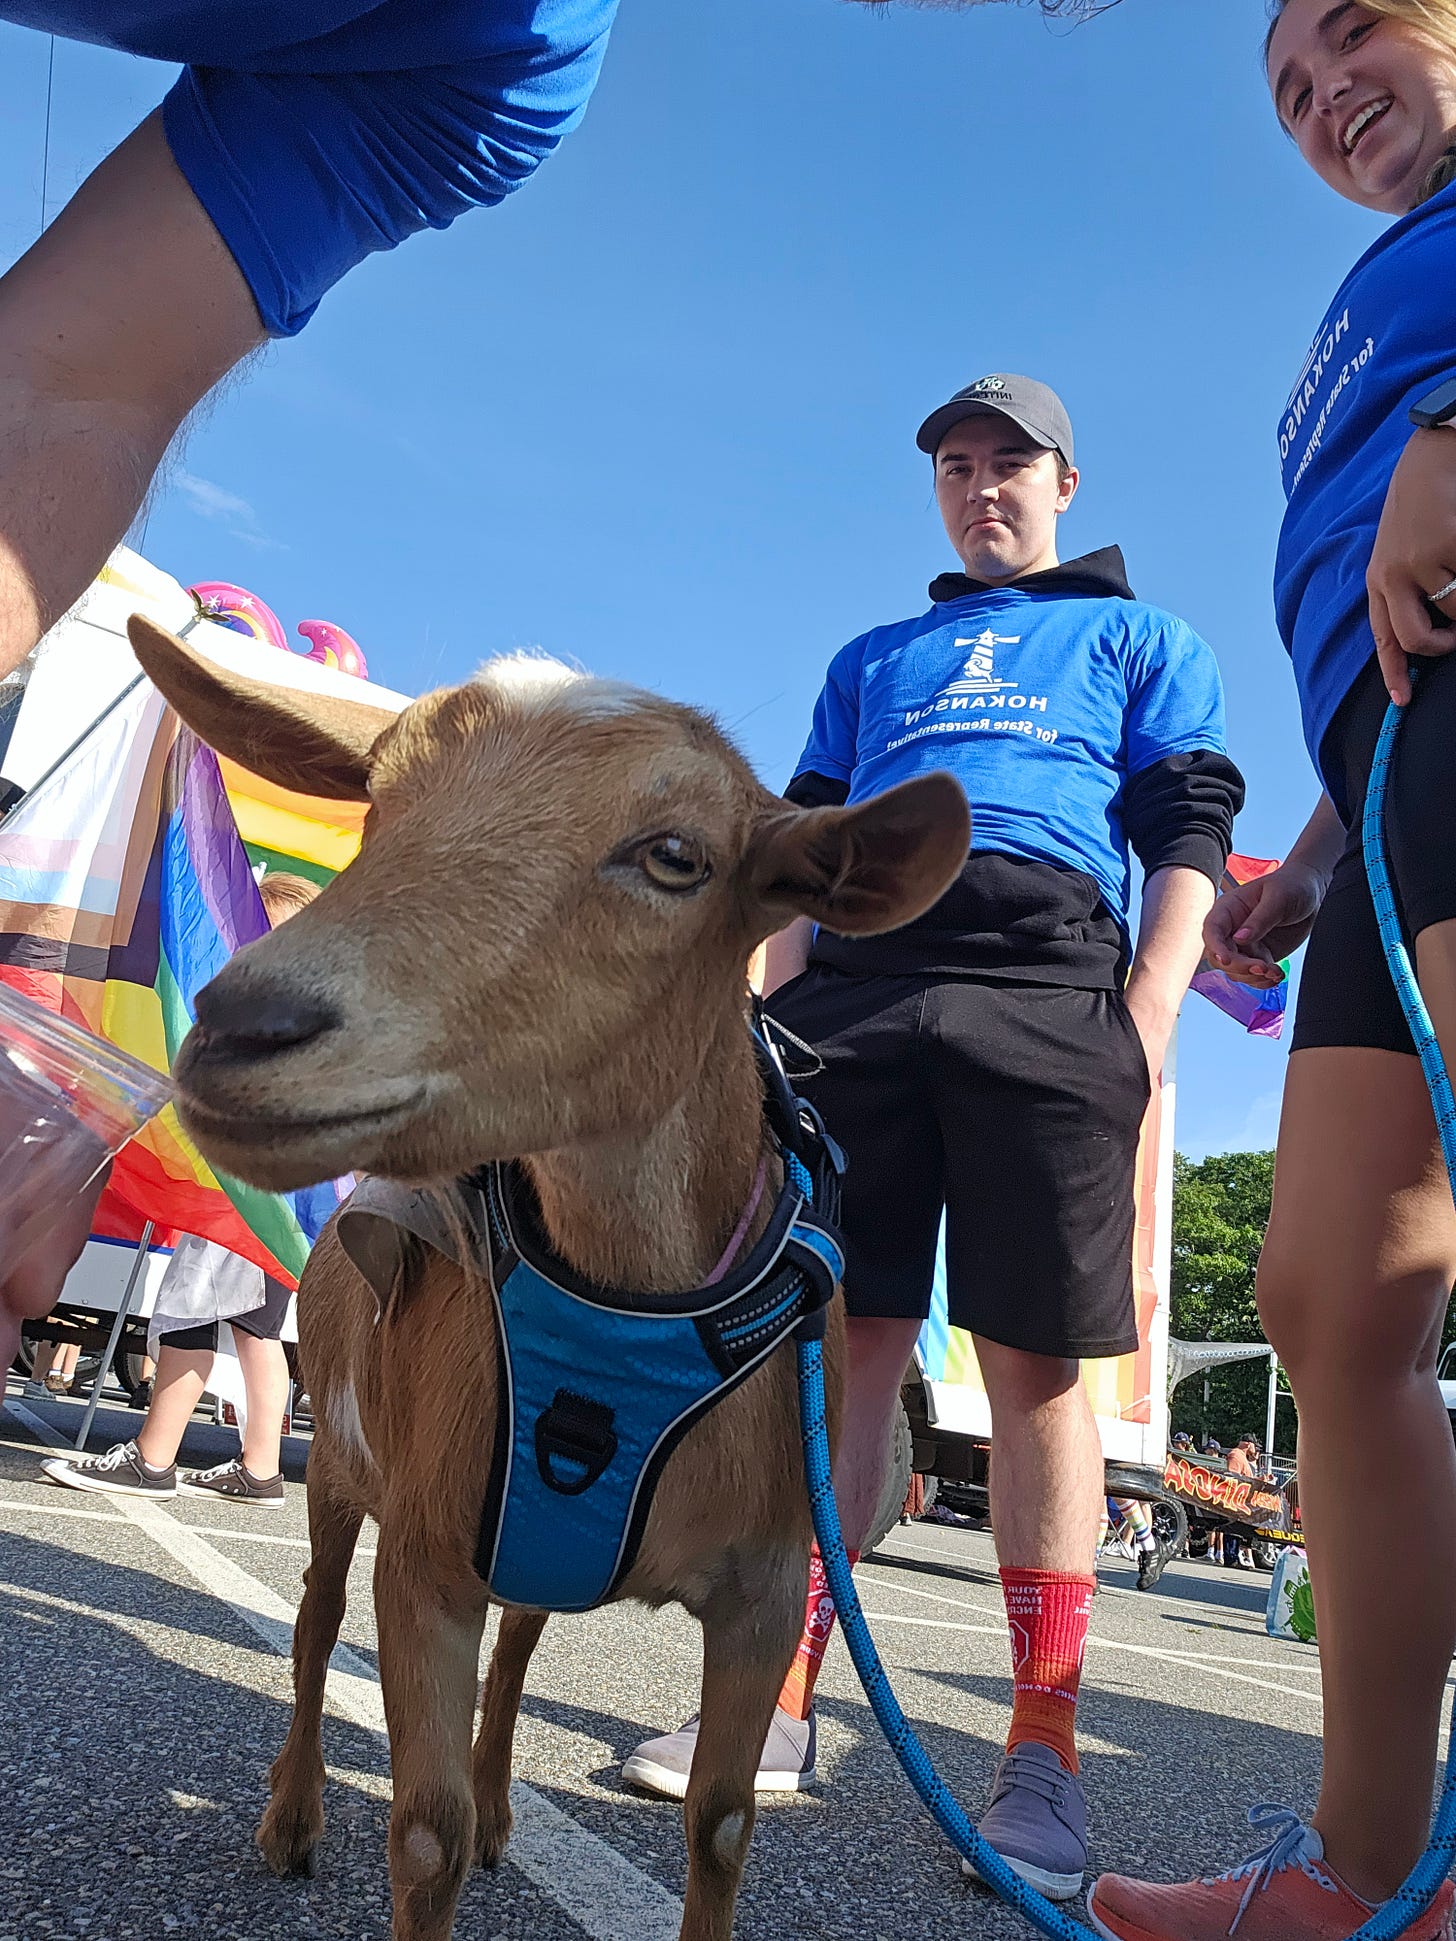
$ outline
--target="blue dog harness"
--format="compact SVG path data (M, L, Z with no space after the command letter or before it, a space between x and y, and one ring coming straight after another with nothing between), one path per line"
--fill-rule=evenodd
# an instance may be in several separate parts
M759 1029L753 1035L765 1088L767 1125L781 1157L791 1156L808 1172L812 1196L795 1184L791 1165L764 1232L742 1264L713 1286L669 1297L595 1286L550 1253L528 1183L515 1165L494 1163L456 1184L444 1217L431 1197L371 1180L341 1219L341 1239L362 1266L345 1222L374 1211L459 1259L461 1228L472 1235L466 1264L483 1268L494 1298L500 1361L496 1440L474 1565L493 1596L504 1603L559 1612L588 1610L610 1598L635 1561L662 1468L684 1434L790 1337L817 1338L845 1266L835 1223L843 1159L812 1107L795 1096Z

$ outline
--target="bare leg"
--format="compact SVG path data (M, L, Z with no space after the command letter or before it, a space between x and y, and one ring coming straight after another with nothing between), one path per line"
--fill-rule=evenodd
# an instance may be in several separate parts
M245 1385L248 1407L242 1454L243 1465L260 1481L274 1478L280 1472L282 1424L287 1405L290 1381L286 1354L281 1341L260 1339L237 1327L232 1331Z
M1425 1845L1430 1815L1441 1698L1456 1642L1456 1449L1433 1375L1441 1327L1456 1266L1456 1221L1426 1089L1416 1058L1378 1050L1320 1048L1294 1053L1286 1085L1271 1222L1260 1267L1259 1300L1266 1331L1289 1371L1299 1410L1300 1507L1308 1536L1324 1684L1324 1779L1316 1820L1334 1869L1363 1897L1383 1900L1396 1889ZM1448 925L1421 937L1420 972L1449 1059L1456 1047L1448 1027L1456 1018L1453 952L1433 967L1428 946ZM1372 1568L1368 1532L1382 1531L1378 1568Z
M472 1760L477 1822L475 1852L477 1863L491 1869L500 1863L508 1842L512 1819L509 1801L513 1740L526 1672L547 1620L545 1614L505 1609L502 1616L483 1691L480 1719Z
M804 1558L788 1560L757 1598L726 1596L703 1614L704 1664L699 1733L684 1807L690 1864L680 1941L731 1941L734 1909L755 1818L754 1777L775 1702L796 1647L807 1582Z
M192 1350L169 1347L164 1339L160 1347L152 1401L136 1440L143 1460L154 1468L166 1468L174 1463L187 1427L205 1389L214 1358L213 1350Z
M74 1378L80 1354L80 1345L76 1341L61 1345L59 1356L55 1365L57 1373L69 1384Z
M975 1345L991 1407L993 1432L990 1486L994 1534L999 1561L1004 1568L1092 1575L1104 1493L1104 1471L1100 1442L1077 1362L1026 1353L976 1337Z
M475 1813L471 1773L471 1732L478 1681L479 1648L487 1606L483 1585L469 1603L445 1604L409 1531L409 1543L393 1540L385 1527L374 1571L381 1675L389 1733L394 1789L389 1841L394 1941L449 1941L458 1898L474 1855Z
M308 1504L311 1557L293 1639L294 1714L284 1746L271 1771L271 1798L255 1838L270 1868L280 1876L312 1872L311 1855L323 1831L323 1788L325 1772L321 1740L321 1724L327 1667L345 1612L347 1578L363 1515L335 1480L327 1444L316 1436L309 1460Z
M62 1344L52 1340L45 1340L38 1343L34 1358L31 1379L43 1383L56 1364L62 1349Z
M847 1322L845 1410L834 1474L836 1498L847 1547L859 1550L867 1537L885 1479L892 1423L904 1376L921 1324L918 1320L849 1318Z

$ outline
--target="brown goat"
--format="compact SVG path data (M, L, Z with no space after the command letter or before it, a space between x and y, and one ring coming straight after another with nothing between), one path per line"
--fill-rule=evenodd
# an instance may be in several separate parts
M176 1069L183 1121L212 1162L262 1187L286 1190L355 1169L409 1182L449 1181L495 1158L520 1160L555 1253L593 1282L666 1294L699 1286L732 1235L768 1144L746 1019L745 964L756 943L800 913L851 934L889 929L929 907L962 866L970 837L966 803L950 778L929 775L853 809L795 810L768 793L712 723L693 711L544 662L510 659L394 714L269 686L226 672L140 618L131 635L144 670L204 740L279 785L371 803L361 855L309 909L241 953L204 992ZM383 1304L341 1246L335 1222L316 1246L300 1292L300 1353L317 1420L307 1479L312 1559L294 1638L295 1713L257 1840L275 1872L304 1871L323 1828L321 1718L326 1667L342 1621L347 1571L364 1515L377 1520L376 1610L394 1789L389 1845L396 1941L444 1941L472 1859L494 1866L507 1847L511 1745L524 1677L545 1614L506 1607L485 1686L473 1757L470 1738L487 1595L472 1563L494 1439L497 1357L492 1299L478 1277L426 1247L399 1252L408 1295ZM800 1630L810 1536L792 1354L782 1347L687 1434L668 1461L623 1597L684 1604L705 1630L701 1731L685 1807L690 1860L683 1941L727 1941L753 1821L755 1763ZM837 1301L825 1349L832 1392L843 1351Z

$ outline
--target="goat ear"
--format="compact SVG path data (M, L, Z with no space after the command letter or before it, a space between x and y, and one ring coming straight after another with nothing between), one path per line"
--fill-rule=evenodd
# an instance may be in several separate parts
M971 836L970 813L960 786L949 774L936 772L911 780L853 807L792 811L769 818L753 837L745 863L750 897L768 925L775 927L800 914L832 931L847 935L870 935L900 927L929 909L953 882L966 862Z
M130 641L143 670L184 721L209 746L264 779L307 795L344 800L368 800L369 753L383 730L397 718L392 712L363 703L260 682L211 662L145 616L133 615L127 624Z

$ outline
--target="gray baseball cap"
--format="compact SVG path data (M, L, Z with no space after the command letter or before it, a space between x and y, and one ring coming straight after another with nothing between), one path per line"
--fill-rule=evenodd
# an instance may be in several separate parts
M1057 451L1069 467L1075 463L1071 422L1059 396L1046 385L1020 374L988 374L965 387L925 419L915 437L918 448L933 457L950 428L967 418L984 415L1003 415L1042 446Z

